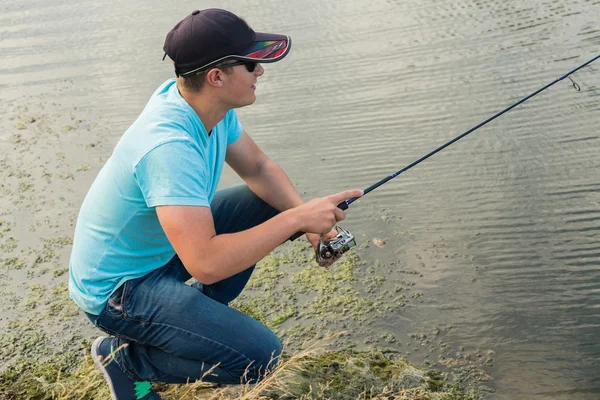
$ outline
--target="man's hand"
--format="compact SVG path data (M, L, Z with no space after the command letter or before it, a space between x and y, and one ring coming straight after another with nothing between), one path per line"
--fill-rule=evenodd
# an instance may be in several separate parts
M335 225L346 218L345 212L336 205L350 198L357 198L363 195L363 190L349 190L321 198L315 199L296 208L295 211L304 222L305 226L303 230L306 234L307 238L315 250L318 250L318 246L320 239L320 232L324 233L324 240L330 239L338 235ZM322 266L328 267L334 263L337 259L335 259Z
M297 218L301 227L301 232L320 234L325 234L330 232L338 222L346 219L346 213L336 205L351 198L357 198L363 196L363 190L349 190L324 197L314 199L290 210Z

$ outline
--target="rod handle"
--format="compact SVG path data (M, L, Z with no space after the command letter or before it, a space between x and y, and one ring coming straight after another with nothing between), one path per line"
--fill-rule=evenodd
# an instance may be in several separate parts
M291 236L288 240L291 241L293 241L302 236L306 233L304 232L296 232L295 234ZM348 205L346 201L344 201L340 203L336 206L342 210L344 210L348 209Z
M291 241L293 241L305 234L304 232L297 232L288 239Z

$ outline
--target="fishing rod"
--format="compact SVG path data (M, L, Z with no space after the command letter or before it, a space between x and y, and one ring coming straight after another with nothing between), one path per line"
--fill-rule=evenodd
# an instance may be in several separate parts
M566 78L600 58L600 54L563 75L541 88L521 99L508 107L449 141L394 173L384 178L363 191L363 196L384 184L442 150L512 109ZM316 254L317 263L324 265L335 259L336 259L355 245L355 238L353 234L337 226L336 227L338 234L335 238L324 240L322 235ZM337 207L345 211L357 198L351 198L338 204ZM293 241L304 234L304 232L298 232L288 239ZM576 90L580 91L580 87L569 77Z

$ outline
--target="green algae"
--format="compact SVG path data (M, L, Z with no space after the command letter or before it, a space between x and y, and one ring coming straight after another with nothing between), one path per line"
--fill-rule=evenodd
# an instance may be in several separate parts
M245 314L258 321L266 325L267 321L267 318L265 314L265 310L266 308L262 298L239 298L230 304L230 306Z
M47 335L37 329L37 319L30 318L25 320L16 320L9 323L6 330L0 336L0 355L3 359L12 358L18 359L22 357L28 359L32 358L36 359L53 354L47 350L43 345L49 340Z
M56 254L54 248L50 244L44 243L41 249L37 249L30 251L35 257L33 263L35 265L50 262L56 259Z
M56 177L63 180L75 180L75 178L73 174L71 173L59 173L55 174Z
M73 238L70 236L63 236L59 237L47 238L42 238L42 241L49 244L55 244L63 246L70 245L74 244L73 243Z
M38 284L29 287L29 291L28 296L26 300L25 307L26 310L32 310L36 308L43 297L46 290L45 286Z
M13 237L9 237L3 242L5 243L0 244L0 251L7 253L12 252L18 247L18 243L17 239Z
M262 289L265 291L269 291L273 290L278 281L285 275L280 271L280 266L283 261L281 256L274 254L270 254L261 261L253 273L252 279L248 282L247 289Z
M59 316L63 319L71 318L80 314L80 310L69 297L68 286L65 282L52 289L51 298L48 302L47 300L48 308L48 316Z
M386 342L392 344L397 342L398 341L396 337L393 333L387 332L380 335L381 339L382 339Z
M363 282L365 286L365 290L370 293L375 293L381 290L383 284L386 280L387 279L383 276L369 276L364 279Z
M334 294L324 293L317 297L311 305L310 312L313 316L323 321L328 321L333 322L342 318L347 317L355 321L364 321L375 312L375 303L371 300L359 297L358 291L349 291L338 294Z
M320 293L336 291L336 286L333 278L333 274L328 270L317 266L311 266L292 277L292 282L296 284L297 290L301 293L307 293L313 291Z
M59 397L72 391L72 387L79 387L78 396L73 398L90 400L110 397L107 391L107 387L97 372L93 368L93 362L90 356L82 358L82 347L88 348L90 344L73 337L73 341L82 342L74 344L79 348L66 351L50 352L53 356L40 359L25 357L19 357L0 373L0 398L11 399L28 399L53 400L59 398L68 399L72 396ZM36 338L44 344L45 338Z
M297 315L297 310L294 308L290 307L282 313L274 316L267 324L271 327L275 327L281 324L287 320Z
M20 144L23 139L22 135L20 133L16 133L14 134L13 134L10 140L11 143L14 144Z
M76 171L80 172L82 171L86 171L92 168L90 164L81 164L83 165L79 165L76 167Z
M341 399L374 398L405 399L416 398L424 400L476 400L480 398L476 391L440 372L421 369L399 358L376 351L361 352L352 350L337 350L294 354L284 353L280 366L272 377L273 384L265 387L260 394L261 398L292 399ZM47 359L34 359L21 357L0 373L0 397L10 399L16 398L57 399L77 398L84 400L108 398L107 386L96 368L87 350L91 343L72 337L78 349L63 352ZM224 396L222 389L201 387L182 388L186 396L169 396L180 387L160 383L156 389L166 398L190 399L195 398L234 398L239 396ZM85 357L80 355L85 350Z
M290 301L277 301L274 296L249 296L243 295L230 304L232 307L248 315L272 329L273 329L298 313L296 308Z
M367 267L356 251L352 250L330 268L325 268L317 265L314 259L314 252L311 245L286 244L258 263L256 269L247 286L247 291L234 301L231 306L251 316L272 329L284 339L300 343L320 336L324 330L317 328L325 323L336 325L347 323L365 322L404 306L406 302L406 296L392 293L388 290L371 291L364 294L357 289L364 284L364 279L358 282L356 274ZM385 278L370 278L379 285L385 281Z
M14 270L18 270L23 268L26 266L26 262L22 259L18 257L12 257L5 260L4 259L3 265L8 269Z
M62 268L54 271L53 274L54 277L58 277L63 275L69 271L69 268Z
M34 189L34 184L27 179L28 178L23 178L19 183L17 191L20 193L31 191Z
M275 332L292 348L300 348L306 341L323 339L329 333L323 324L311 323L304 324L296 324L286 328L276 329Z
M308 356L298 361L299 368L286 376L284 383L278 386L285 388L284 393L280 390L267 390L264 394L267 398L290 399L333 399L348 400L373 398L439 400L475 400L480 398L476 391L451 380L449 376L440 372L421 369L400 358L394 357L375 350L369 351L340 350L323 352L315 356Z
M355 251L352 251L345 254L343 258L336 263L334 270L333 277L336 281L345 282L351 282L355 280L355 272L362 264L359 257Z
M345 255L343 259L337 262L333 268L324 268L314 264L305 265L303 270L296 274L292 278L292 282L296 284L297 290L302 293L306 293L311 291L315 291L321 293L336 291L339 287L340 282L348 283L354 281L354 271L360 266L360 261L355 252L350 252Z
M45 286L37 284L30 287L26 298L22 303L20 299L16 299L12 307L22 311L35 310L35 312L24 312L25 317L18 319L14 319L8 323L5 330L0 333L0 358L6 367L18 365L24 360L40 360L40 362L46 362L48 358L57 359L62 357L73 348L73 342L65 338L58 349L53 343L54 338L41 329L41 325L47 325L50 318L58 318L63 321L79 314L79 310L68 297L67 284L60 285L49 293ZM5 388L0 385L0 394Z
M311 248L286 247L281 254L274 253L259 263L246 292L231 304L238 309L270 327L294 349L305 340L326 337L329 324L322 322L364 321L394 309L404 301L402 295L394 299L388 291L383 290L380 296L362 295L354 286L357 282L357 273L365 266L356 253L348 253L349 257L328 269L315 265ZM106 385L93 368L89 356L84 357L67 349L51 349L48 336L38 330L37 324L47 318L69 319L79 315L79 311L69 298L67 284L61 284L50 291L43 285L33 285L22 308L34 307L38 310L36 319L16 321L9 326L9 332L0 335L1 359L13 359L0 375L0 395L9 398L56 398L55 394L83 381L90 382L77 397L83 399L106 398ZM362 353L350 350L351 341L346 341L349 345L303 363L303 371L286 382L286 392L272 392L275 398L333 398L338 399L355 398L362 393L374 397L393 388L400 390L415 390L423 399L474 400L467 390L469 379L451 381L447 375L423 370L382 352L373 351ZM70 245L70 237L44 238L42 248L32 252L39 263L55 261L54 249ZM389 343L395 343L396 339L391 333L381 334L381 339ZM307 308L298 310L298 296L306 300ZM67 272L67 267L55 271L58 277Z
M95 147L101 143L100 141L95 141L97 142L88 143L83 146L85 150L90 150L88 149L93 148Z
M336 351L327 353L307 364L302 374L302 379L295 389L295 395L308 394L313 387L320 387L324 398L333 397L337 399L356 399L368 389L371 395L378 394L389 388L390 381L401 374L406 365L402 362L395 362L382 358L380 354L359 353Z

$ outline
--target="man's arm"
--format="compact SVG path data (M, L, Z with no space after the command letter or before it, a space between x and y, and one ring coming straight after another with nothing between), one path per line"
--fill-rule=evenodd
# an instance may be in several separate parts
M226 161L234 170L248 185L251 190L264 201L279 211L284 211L298 206L304 203L291 181L283 169L266 155L251 138L248 134L244 131L239 139L227 147ZM316 250L321 235L317 233L306 233L307 238ZM337 232L333 229L324 235L326 239L336 236Z
M191 206L157 206L156 211L161 225L173 247L190 274L204 284L211 284L239 273L259 261L297 231L320 233L329 231L339 221L345 219L345 212L336 207L338 203L347 199L362 196L362 190L350 190L314 200L283 212L263 223L250 229L236 233L216 235L211 211L209 207Z
M162 227L181 260L190 274L204 284L211 284L243 271L260 260L283 242L300 227L301 221L291 213L280 214L268 221L251 229L233 234L216 235L212 214L209 207L182 206L158 206L156 211Z
M240 138L227 147L226 161L231 168L246 182L251 190L264 201L277 210L282 211L299 206L304 202L285 172L259 148L246 132L243 132Z
M239 139L228 147L226 159L229 164L248 184L251 190L273 207L283 212L263 223L242 232L217 235L214 226L211 210L207 207L183 206L157 206L156 211L162 227L175 250L190 274L204 284L212 284L241 272L259 261L295 233L299 231L308 232L318 241L319 234L329 232L337 222L345 219L346 214L336 206L342 201L363 195L361 190L346 191L304 203L287 176L280 167L268 158L250 138L247 134L243 133Z

